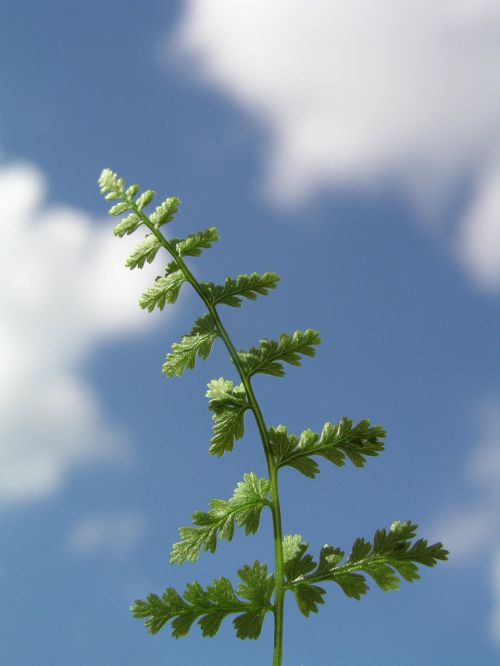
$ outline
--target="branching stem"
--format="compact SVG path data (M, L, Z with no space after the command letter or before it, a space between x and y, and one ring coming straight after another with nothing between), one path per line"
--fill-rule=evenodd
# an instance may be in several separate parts
M283 556L283 539L278 482L278 467L273 460L267 427L249 377L245 374L237 352L221 320L216 308L207 298L201 286L174 247L164 236L161 232L137 206L131 197L125 199L144 224L173 258L189 283L200 297L211 316L218 333L225 345L244 386L246 394L258 428L264 451L271 487L271 500L270 505L272 513L275 551L275 578L276 584L273 610L275 619L274 636L273 666L282 666L283 650L283 631L285 586Z

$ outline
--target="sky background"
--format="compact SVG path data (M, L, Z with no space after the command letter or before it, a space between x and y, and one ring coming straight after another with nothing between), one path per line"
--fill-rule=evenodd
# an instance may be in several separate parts
M134 599L197 579L205 584L257 558L272 563L271 520L265 515L259 535L220 544L216 555L204 554L197 565L169 566L168 555L181 527L213 497L228 498L244 472L266 473L255 426L247 418L247 434L232 454L216 460L208 455L211 424L204 394L209 379L235 376L222 348L181 379L166 380L159 370L170 345L188 331L203 309L187 288L176 306L150 316L138 308L138 297L164 267L164 256L143 272L122 268L129 251L139 239L115 239L95 182L103 166L163 196L178 195L184 204L170 233L179 237L212 225L219 227L222 242L190 264L200 280L219 282L229 275L270 270L283 276L279 289L264 299L220 311L238 349L295 329L319 328L323 341L316 358L288 371L285 379L257 376L254 383L268 425L286 424L293 433L347 416L383 424L388 432L386 452L362 470L325 465L315 482L285 469L281 484L284 531L302 534L316 554L325 542L348 549L354 540L400 519L418 522L422 537L443 541L452 552L449 564L423 571L422 581L387 595L375 588L359 603L331 587L320 613L306 621L289 598L286 608L285 666L454 664L496 665L500 647L500 477L497 295L500 287L500 203L498 2L491 0L349 0L194 0L135 3L2 0L0 7L0 199L2 280L0 298L0 662L14 666L254 665L271 663L272 621L268 616L260 642L238 641L228 620L215 639L203 639L196 626L189 637L175 642L167 630L152 638L127 610Z

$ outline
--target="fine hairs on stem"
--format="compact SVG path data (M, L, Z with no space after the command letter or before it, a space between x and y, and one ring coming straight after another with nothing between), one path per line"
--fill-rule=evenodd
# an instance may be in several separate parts
M237 441L243 437L247 411L255 419L267 466L268 478L259 478L252 472L244 474L230 499L211 499L208 511L195 511L191 526L180 528L180 540L172 546L170 561L174 564L197 561L202 550L215 553L219 539L231 541L236 527L243 528L248 535L258 532L262 510L270 510L272 517L275 561L273 569L258 561L244 565L237 571L237 585L224 576L204 587L198 582L189 583L182 595L170 586L161 596L153 594L132 604L132 614L143 621L151 634L158 633L169 621L174 638L185 636L196 620L204 637L214 637L225 617L231 616L237 638L258 640L267 613L274 617L273 666L283 666L284 597L288 591L292 594L302 614L307 617L324 603L325 590L320 583L335 582L346 596L359 600L368 590L366 574L384 591L399 589L400 579L412 582L419 578L418 565L432 566L449 555L440 543L429 545L425 539L416 539L417 524L395 521L388 529L377 529L372 541L357 538L348 555L338 547L324 545L316 559L308 551L308 545L299 534L283 535L278 482L279 469L288 466L313 479L320 471L318 458L342 467L347 461L360 468L384 450L385 429L364 420L356 424L346 417L336 424L327 422L319 433L307 429L299 435L290 434L285 426L268 427L252 386L252 377L259 373L281 378L285 373L284 363L299 367L304 356L313 357L320 340L319 332L310 329L280 336L279 340L261 339L259 345L246 351L237 351L219 315L219 306L241 307L243 299L254 300L276 288L280 279L274 272L227 277L223 285L197 281L186 263L186 257L195 257L219 240L218 229L211 227L182 239L166 237L162 228L173 221L180 205L178 197L166 198L150 215L143 212L156 196L152 189L139 193L139 185L125 186L124 180L109 169L104 169L99 179L100 190L107 200L115 201L108 213L123 219L114 228L115 235L122 237L142 228L147 234L127 259L126 266L133 270L153 261L160 250L168 252L169 260L164 272L141 297L140 306L150 312L176 302L183 284L189 284L199 296L204 312L196 321L190 333L173 345L165 360L163 371L167 377L181 376L186 369L194 369L197 358L207 359L215 342L221 340L233 363L237 381L221 378L210 381L206 394L213 421L213 434L209 449L210 454L220 456L231 451Z

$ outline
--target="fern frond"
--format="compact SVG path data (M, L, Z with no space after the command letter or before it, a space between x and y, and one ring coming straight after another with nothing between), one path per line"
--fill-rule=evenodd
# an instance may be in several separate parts
M146 190L135 200L135 205L140 212L154 199L155 195L155 191L151 190Z
M230 581L223 577L215 581L205 589L197 582L187 584L183 598L171 587L160 597L151 593L146 600L137 600L131 609L134 616L145 621L146 627L151 634L157 633L171 620L172 634L176 639L186 635L197 620L204 637L212 637L217 633L223 620L231 614L238 614L233 623L237 637L241 639L257 639L260 635L265 615L272 610L271 598L275 585L274 576L269 574L266 565L256 561L252 566L245 565L237 572L241 582L235 591Z
M449 555L440 542L430 545L423 539L412 542L416 534L417 526L409 521L405 523L396 521L389 530L382 529L375 532L373 544L361 538L356 540L347 559L343 550L326 545L321 550L317 566L309 555L305 555L308 544L295 540L295 555L292 548L288 548L289 556L286 566L289 573L287 580L287 587L299 595L310 594L308 587L320 582L330 581L338 584L346 595L359 600L369 589L364 574L368 574L383 591L398 590L400 585L400 577L409 582L419 579L418 564L433 568L439 560L446 560ZM313 594L325 593L321 588L317 588ZM306 603L304 596L301 596L299 606ZM307 610L315 612L312 604Z
M225 304L234 307L240 307L242 297L246 298L250 300L255 300L258 295L267 295L270 290L276 288L280 279L278 275L274 273L267 272L262 275L255 273L248 275L241 275L236 278L228 277L223 285L216 285L213 283L201 283L202 290L212 305Z
M281 425L268 431L271 448L275 462L279 467L288 466L295 468L309 478L314 478L319 471L319 467L313 456L319 456L324 458L340 467L344 465L347 458L357 467L363 468L367 461L367 457L374 457L384 450L384 445L382 440L386 435L385 430L380 426L371 426L369 420L363 420L354 426L352 420L344 417L336 426L328 422L324 426L321 434L308 430L303 431L300 437L288 433L287 428Z
M200 256L202 250L210 248L213 244L219 240L218 230L215 227L211 227L191 235L184 239L176 239L175 246L177 253L181 256Z
M166 303L172 304L177 300L180 290L186 279L181 269L170 272L163 277L158 277L153 286L148 289L141 297L139 303L142 309L146 309L151 313L155 307L162 310Z
M210 353L214 342L219 335L216 327L210 314L207 314L197 320L194 327L189 335L183 337L180 343L173 343L171 352L167 354L162 370L166 376L171 377L176 375L181 376L186 369L194 369L197 355L201 359L206 360Z
M133 250L126 262L125 266L132 270L135 268L143 268L146 262L152 263L155 258L158 251L161 247L161 242L155 235L151 234L146 236L144 240Z
M281 335L279 341L262 339L259 347L251 349L247 352L239 352L238 357L242 368L246 376L250 377L257 373L262 373L280 377L284 376L285 372L282 363L284 362L296 366L301 366L301 356L315 357L315 346L321 343L318 331L308 329L304 331L297 331L291 336L287 334Z
M217 546L217 538L228 541L232 540L234 533L235 525L244 528L247 535L256 533L260 523L260 516L264 507L269 504L267 497L270 489L270 482L266 479L259 479L254 473L244 474L244 480L238 483L232 497L228 500L213 499L210 503L210 510L206 512L197 512L193 514L193 520L194 526L180 528L181 541L174 544L170 558L171 563L180 564L186 561L192 562L199 559L201 549L214 553Z
M165 224L172 222L179 209L181 202L178 197L170 197L160 204L150 216L150 221L158 228Z
M235 386L232 381L221 378L209 383L206 395L209 399L209 408L213 413L213 435L209 452L213 455L220 456L232 450L235 442L244 436L244 417L246 410L250 408L243 385Z

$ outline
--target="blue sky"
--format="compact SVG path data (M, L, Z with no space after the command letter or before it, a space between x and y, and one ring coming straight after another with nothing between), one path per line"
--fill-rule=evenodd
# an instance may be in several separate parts
M204 395L206 383L215 377L235 378L222 347L184 378L167 381L159 371L165 354L203 312L193 294L185 292L176 306L149 316L136 305L140 294L162 268L163 257L141 274L122 268L134 241L115 239L95 182L102 167L110 166L129 180L184 201L172 233L180 236L215 224L222 241L191 264L199 279L218 282L238 273L272 270L283 276L279 289L268 297L220 312L239 349L295 329L318 328L324 340L316 358L288 371L285 380L259 376L254 382L268 425L286 424L293 433L347 416L383 424L388 432L387 451L363 470L324 467L316 482L286 470L281 483L285 532L302 534L316 552L326 542L348 549L353 540L399 519L417 521L425 538L444 541L453 553L449 563L423 572L422 581L390 595L374 589L358 604L332 588L319 614L306 621L289 601L286 608L285 665L497 664L500 641L500 580L497 299L500 282L498 156L498 95L493 92L499 58L493 0L430 2L318 2L314 7L302 0L119 3L5 2L0 7L0 194L3 232L0 341L0 578L2 593L0 662L17 666L269 664L273 631L269 617L260 642L237 642L229 622L215 639L202 639L196 627L189 638L175 641L167 630L152 638L127 610L134 599L197 579L205 583L255 560L272 562L271 525L267 515L257 537L239 536L193 566L171 567L167 558L178 529L214 497L228 498L245 471L266 472L254 424L232 454L216 460L208 455L211 425Z

